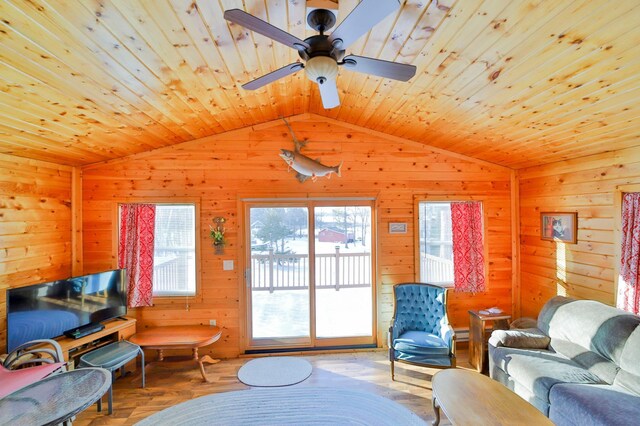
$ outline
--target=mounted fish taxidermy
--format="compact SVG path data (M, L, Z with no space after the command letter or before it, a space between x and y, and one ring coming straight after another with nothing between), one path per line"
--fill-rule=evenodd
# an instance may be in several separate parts
M286 162L289 167L297 172L296 177L301 183L310 178L313 182L319 177L327 176L330 179L331 173L335 173L339 177L341 177L341 172L342 162L337 166L328 166L321 164L319 159L313 159L299 152L307 143L298 141L288 122L283 117L283 120L287 126L292 136L294 143L294 151L281 149L280 157Z

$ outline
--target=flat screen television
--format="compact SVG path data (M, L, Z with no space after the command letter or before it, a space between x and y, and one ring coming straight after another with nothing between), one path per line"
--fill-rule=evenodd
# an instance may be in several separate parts
M124 269L103 272L11 289L7 290L7 353L23 343L36 339L54 338L84 327L90 327L94 324L126 314L127 310Z

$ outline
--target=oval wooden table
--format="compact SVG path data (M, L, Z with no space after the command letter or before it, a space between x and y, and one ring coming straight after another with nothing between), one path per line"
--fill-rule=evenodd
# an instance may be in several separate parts
M200 358L198 354L198 348L212 344L220 338L221 334L220 328L216 326L194 325L188 326L162 326L149 328L132 336L129 341L138 345L145 349L152 349L158 351L158 361L165 360L163 351L170 349L191 349L193 352L192 360L198 364L203 378L206 382L209 382L204 369L203 363L215 364L220 360L212 359L208 354Z
M440 408L453 425L532 425L541 426L548 425L553 426L552 422L537 409L502 384L474 371L459 369L440 370L432 378L432 401L435 413L434 426L440 423Z

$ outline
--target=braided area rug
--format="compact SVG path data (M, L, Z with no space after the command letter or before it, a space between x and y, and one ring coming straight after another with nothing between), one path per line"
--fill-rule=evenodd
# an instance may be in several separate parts
M163 425L220 425L224 426L265 425L364 425L397 426L426 425L426 422L402 405L378 395L359 391L317 387L286 387L288 388L254 389L208 395L185 402L156 413L138 423L139 426Z
M239 370L237 374L240 381L245 384L250 386L267 387L274 387L292 385L303 381L311 375L312 371L312 366L308 361L302 358L294 357L265 357L251 360L243 365Z

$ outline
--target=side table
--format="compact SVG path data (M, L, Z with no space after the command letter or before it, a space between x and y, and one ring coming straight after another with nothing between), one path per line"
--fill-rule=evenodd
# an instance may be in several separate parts
M509 328L508 322L512 315L503 313L498 314L486 315L480 314L478 310L469 310L470 318L469 341L469 362L478 372L482 372L486 366L487 352L487 344L488 336L486 330L486 323L491 321L493 326L492 330L507 329Z

